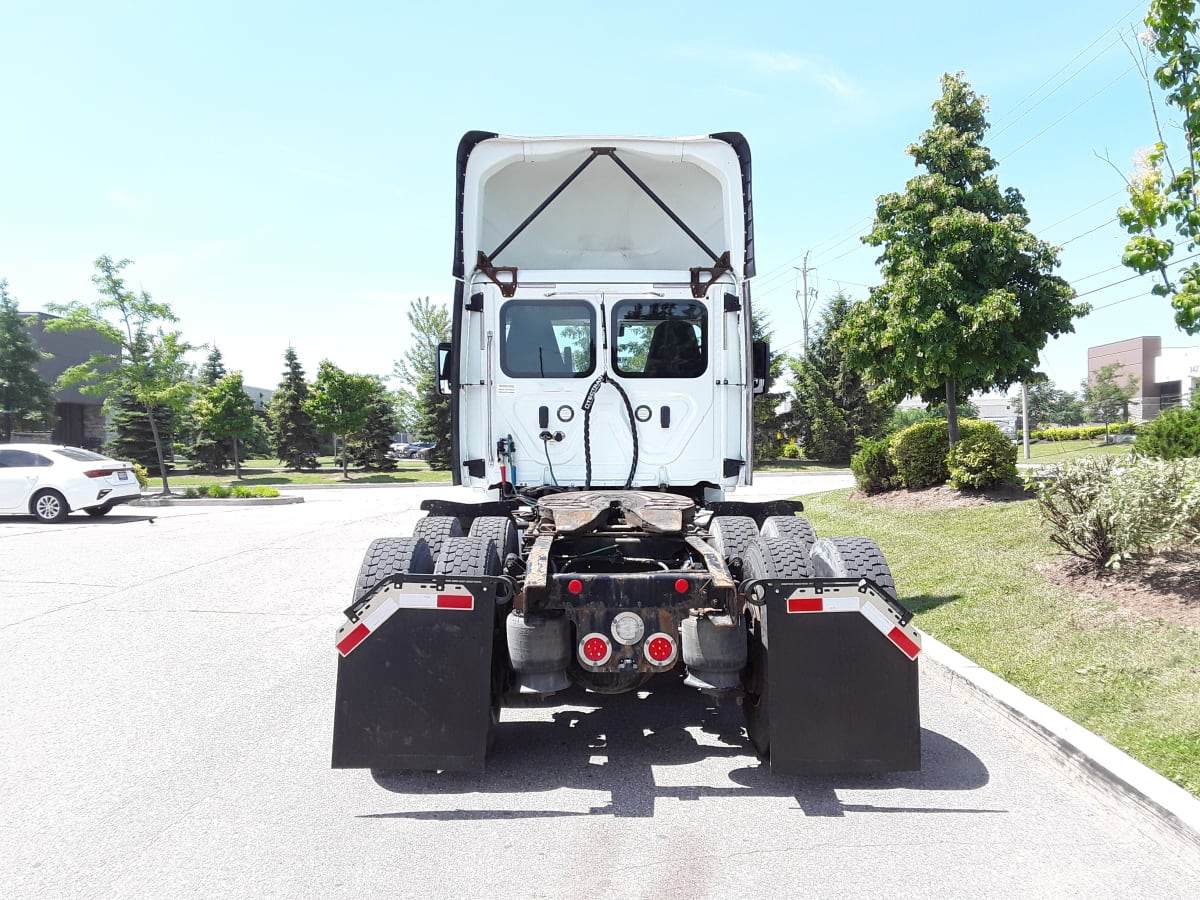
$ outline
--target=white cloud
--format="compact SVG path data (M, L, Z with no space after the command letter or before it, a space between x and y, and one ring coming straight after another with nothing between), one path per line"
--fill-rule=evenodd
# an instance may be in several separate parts
M131 210L138 209L141 204L133 195L121 188L116 186L110 186L104 192L104 197L112 204Z

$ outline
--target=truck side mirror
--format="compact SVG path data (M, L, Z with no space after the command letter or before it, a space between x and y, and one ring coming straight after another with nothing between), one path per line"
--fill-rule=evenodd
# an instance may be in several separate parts
M439 394L448 395L452 394L452 370L453 360L451 342L440 342L437 349L437 386Z
M770 354L768 341L752 341L752 392L757 395L766 393L770 386Z

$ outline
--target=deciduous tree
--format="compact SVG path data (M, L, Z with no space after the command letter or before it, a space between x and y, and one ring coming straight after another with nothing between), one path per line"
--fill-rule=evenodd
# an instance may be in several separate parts
M334 433L341 438L342 446L341 453L343 478L348 478L349 455L347 448L350 438L363 429L368 419L368 405L375 388L376 381L373 377L348 373L326 360L320 363L317 379L302 406L318 429Z
M1153 273L1160 278L1151 293L1170 298L1178 327L1190 335L1200 332L1200 261L1193 261L1172 273L1169 268L1179 255L1193 255L1200 242L1200 90L1200 42L1195 0L1151 0L1145 20L1149 30L1142 38L1148 56L1138 56L1152 104L1155 108L1153 84L1165 92L1165 104L1178 114L1179 136L1168 141L1156 107L1154 111L1158 141L1144 153L1133 176L1128 180L1129 205L1119 209L1118 219L1132 236L1125 247L1123 264L1142 274Z
M871 289L869 299L854 306L841 333L849 361L893 401L912 394L931 402L941 394L949 405L951 442L957 439L956 405L974 391L1006 387L1033 376L1040 351L1051 337L1073 330L1072 319L1085 313L1088 307L1071 303L1075 293L1064 279L1052 274L1058 263L1057 249L1033 236L1021 194L1012 188L1002 190L994 173L997 163L984 143L986 99L976 94L960 74L942 76L943 95L933 104L933 126L906 150L925 171L908 181L904 192L880 196L873 230L862 240L881 249L882 284Z
M105 397L107 407L113 398L124 395L145 412L152 436L164 495L170 492L166 465L167 447L160 426L164 409L181 412L192 394L191 368L184 357L192 348L178 331L166 331L162 325L179 321L168 304L154 301L146 291L132 292L126 286L122 273L132 262L126 259L115 262L106 254L95 261L96 274L91 278L101 296L90 306L75 300L67 304L49 304L48 309L64 318L47 322L47 330L89 330L99 333L119 349L111 353L96 352L85 362L69 368L59 377L62 386L79 385L82 392Z
M202 388L193 406L193 415L201 432L210 435L216 441L226 442L230 448L234 466L235 478L241 479L240 465L239 442L251 437L255 428L254 402L245 391L242 372L236 371L219 378L213 385Z
M1066 426L1072 426L1082 424L1084 417L1083 405L1079 397L1074 393L1056 388L1050 381L1032 383L1028 385L1027 392L1029 400L1029 416L1031 428L1038 428L1052 424ZM1019 395L1013 404L1018 418L1023 417L1023 404Z
M1115 421L1127 421L1129 417L1129 402L1136 393L1140 378L1131 375L1127 376L1122 386L1118 378L1119 365L1114 363L1103 367L1094 373L1091 378L1083 381L1081 385L1083 407L1087 414L1103 422L1106 429L1106 443L1108 439L1108 426Z
M7 280L0 279L0 423L4 442L10 442L14 425L44 421L54 413L54 398L51 385L37 373L35 366L45 356L34 345L25 328L25 319L20 316L17 301L7 293Z

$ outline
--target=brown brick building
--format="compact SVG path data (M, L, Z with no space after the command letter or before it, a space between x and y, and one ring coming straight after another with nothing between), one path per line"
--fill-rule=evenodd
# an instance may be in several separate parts
M1131 401L1131 417L1135 419L1151 419L1162 409L1187 403L1195 381L1200 380L1200 348L1184 347L1163 348L1161 337L1143 336L1093 347L1088 349L1088 376L1090 381L1103 366L1118 365L1118 376L1122 381L1130 376L1138 379L1137 392Z

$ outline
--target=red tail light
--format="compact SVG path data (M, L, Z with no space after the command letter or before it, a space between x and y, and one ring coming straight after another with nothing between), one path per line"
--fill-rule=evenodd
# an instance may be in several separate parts
M665 666L674 662L677 654L677 645L673 638L661 631L648 636L644 646L646 656L653 665Z
M114 474L119 470L110 468L108 469L100 469L88 470L84 472L84 476L91 478L98 478L107 477Z
M593 632L587 635L580 641L578 651L583 662L589 665L596 666L604 665L610 659L612 652L611 643L603 634Z

